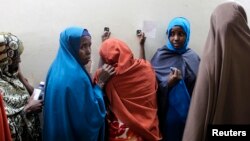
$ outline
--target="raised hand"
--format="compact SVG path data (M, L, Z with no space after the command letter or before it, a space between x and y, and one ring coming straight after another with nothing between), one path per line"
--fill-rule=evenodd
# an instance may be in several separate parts
M114 74L115 74L115 68L110 65L106 64L105 63L102 67L101 71L99 75L99 78L97 83L102 89L103 87L110 77Z
M110 39L109 38L111 34L112 33L108 31L104 31L103 35L100 37L102 37L102 41L103 43L106 39Z
M141 47L145 47L144 46L146 39L144 32L143 32L137 37L139 38L139 42L141 46Z
M146 39L145 35L143 32L137 35L137 36L139 40L140 48L139 54L140 52L139 57L139 58L144 59L146 59L145 55L145 51L144 46Z

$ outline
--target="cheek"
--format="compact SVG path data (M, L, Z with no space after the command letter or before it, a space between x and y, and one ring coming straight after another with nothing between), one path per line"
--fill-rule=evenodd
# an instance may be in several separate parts
M170 37L169 40L172 44L174 40L174 38L172 37Z
M186 38L184 37L182 37L181 40L182 44L186 44L185 43Z
M85 55L83 51L79 51L79 57L81 60L85 58L84 57Z

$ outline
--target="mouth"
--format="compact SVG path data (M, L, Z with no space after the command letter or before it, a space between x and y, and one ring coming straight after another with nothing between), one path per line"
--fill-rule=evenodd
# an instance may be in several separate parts
M85 62L85 63L89 63L91 61L90 57L88 60L86 57Z
M87 60L91 60L91 56L86 56L85 60L86 59Z
M173 46L176 47L180 47L180 43L173 43Z

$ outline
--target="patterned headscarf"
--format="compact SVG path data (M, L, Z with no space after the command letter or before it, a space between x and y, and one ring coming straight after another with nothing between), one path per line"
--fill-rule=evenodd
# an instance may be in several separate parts
M3 72L8 72L8 65L11 65L13 61L19 57L22 53L24 48L22 42L14 35L10 33L2 33L4 32L0 33L0 70Z
M9 73L9 66L13 64L20 56L23 51L23 46L21 41L14 35L10 33L0 33L0 91L4 92L3 99L5 104L5 108L7 117L13 140L27 140L26 138L22 138L23 133L25 137L30 137L34 140L38 140L40 135L40 131L39 120L38 115L31 114L24 116L21 111L22 111L27 103L30 96L26 88L17 76L18 72Z

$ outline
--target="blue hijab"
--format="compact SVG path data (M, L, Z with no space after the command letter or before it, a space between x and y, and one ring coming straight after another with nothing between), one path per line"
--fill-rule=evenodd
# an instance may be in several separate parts
M181 17L177 17L170 22L167 30L168 38L167 44L161 48L157 50L151 61L151 63L156 73L158 81L159 86L158 93L158 115L160 123L160 126L163 137L162 141L181 141L183 132L185 125L186 119L188 112L190 101L190 96L192 93L195 82L199 64L200 59L198 55L192 50L188 46L189 39L190 35L190 27L189 23L186 19ZM169 41L171 31L174 26L179 26L183 29L186 34L186 39L183 47L179 49L174 48ZM167 78L171 72L171 67L177 68L181 71L182 79L172 87L168 87Z
M57 56L53 62L47 75L45 93L44 120L43 141L53 141L57 140L70 141L81 141L85 140L90 141L95 141L103 138L105 112L106 112L103 98L103 94L101 90L98 86L92 84L91 80L88 74L82 65L81 65L78 53L80 46L80 41L82 36L91 36L87 34L85 29L77 27L70 27L63 31L60 35L60 45Z
M177 53L182 54L188 49L188 45L190 37L190 24L188 20L186 18L182 17L177 17L173 19L172 20L169 24L167 30L168 39L166 45L168 49L172 51ZM186 34L186 39L183 47L178 49L177 49L174 47L172 45L169 40L171 31L174 26L179 26L183 29Z

